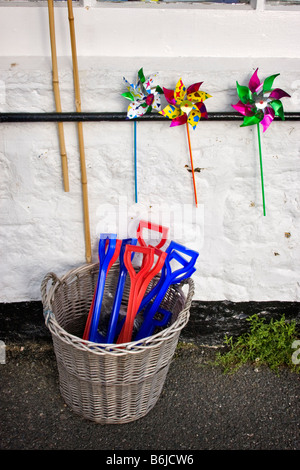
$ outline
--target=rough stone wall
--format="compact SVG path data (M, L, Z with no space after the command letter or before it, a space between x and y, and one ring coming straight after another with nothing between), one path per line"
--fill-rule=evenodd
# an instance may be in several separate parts
M263 217L262 209L259 162L256 128L239 128L240 122L202 122L191 134L199 207L195 209L185 127L171 128L168 121L138 123L138 204L134 203L133 142L133 122L108 122L84 123L84 133L93 260L97 262L97 245L100 232L116 232L122 237L134 234L140 217L170 226L170 238L198 251L200 255L197 265L195 300L266 301L271 300L298 301L300 296L299 261L300 206L299 193L300 161L299 146L300 130L298 121L274 122L262 138L267 216ZM1 271L0 284L0 302L40 300L40 284L46 272L53 271L59 275L85 262L85 250L78 140L76 123L64 124L69 169L70 193L63 190L57 128L55 123L11 123L0 125L0 165L1 169L0 206ZM293 98L283 100L285 111L299 111L299 60L281 59L275 70L275 59L177 58L96 58L79 56L82 111L126 111L127 103L121 96L123 89L122 76L134 81L138 68L143 66L146 75L158 71L163 86L173 88L181 76L187 85L203 80L202 89L214 96L206 102L208 111L232 111L231 104L237 102L235 81L246 84L251 72L259 66L261 78L280 72L275 84L291 94ZM52 87L51 58L47 57L2 57L0 61L0 112L50 112L55 110ZM71 58L59 57L59 74L63 111L75 111Z

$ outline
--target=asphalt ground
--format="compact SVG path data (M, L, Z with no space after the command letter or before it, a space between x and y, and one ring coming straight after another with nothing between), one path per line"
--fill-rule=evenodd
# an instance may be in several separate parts
M130 423L102 425L87 420L76 414L65 404L60 392L56 360L51 339L44 338L35 340L12 342L6 345L5 363L0 364L0 449L8 451L54 450L77 451L85 450L102 451L97 453L97 464L125 464L126 460L110 461L123 456L145 456L137 464L130 460L128 466L142 468L147 464L162 466L174 465L176 456L190 456L185 465L204 466L201 451L300 451L300 376L283 368L278 375L265 367L248 364L232 375L225 375L221 369L212 363L218 348L181 340L170 367L160 398L154 407L146 416ZM246 460L238 452L241 466L250 461L248 456ZM289 464L289 456L296 455L284 453L285 465ZM232 452L227 463L232 462Z

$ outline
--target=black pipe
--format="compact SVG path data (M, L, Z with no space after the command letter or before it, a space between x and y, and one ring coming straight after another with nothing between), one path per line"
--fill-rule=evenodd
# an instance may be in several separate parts
M123 112L115 112L111 113L107 112L83 112L79 113L75 112L59 113L29 113L21 112L19 113L0 113L0 123L41 122L86 122L109 121L128 121L127 114ZM213 112L208 114L208 121L239 121L243 119L243 116L238 113L232 112ZM138 121L154 121L169 120L169 119L157 113L148 114L135 119ZM287 112L285 115L285 120L290 121L296 121L300 120L300 112ZM275 119L280 119L276 117Z

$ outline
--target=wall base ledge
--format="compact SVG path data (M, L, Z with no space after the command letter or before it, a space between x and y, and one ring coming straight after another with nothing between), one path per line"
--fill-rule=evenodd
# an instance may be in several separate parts
M284 314L287 321L296 321L300 326L300 302L278 301L266 301L232 302L226 300L222 301L192 301L190 321L181 334L181 340L188 342L194 342L201 345L218 346L224 344L225 335L236 337L248 330L247 318L255 314L264 317L268 320L281 318ZM51 336L44 322L42 303L38 301L30 302L0 303L0 339L6 343L18 343L30 341L36 342L51 340Z

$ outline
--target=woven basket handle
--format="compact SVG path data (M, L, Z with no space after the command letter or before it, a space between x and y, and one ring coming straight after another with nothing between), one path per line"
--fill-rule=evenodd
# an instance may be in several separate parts
M42 301L44 309L46 309L50 308L50 301L52 294L51 296L50 290L54 290L50 288L52 288L56 285L61 282L60 280L55 273L51 272L49 272L44 278L41 284L41 293ZM49 281L52 281L52 285L48 290L48 285Z
M195 286L194 282L192 278L185 278L187 279L183 279L180 283L180 286L188 285L188 291L186 300L186 304L188 307L189 310L190 308L195 291Z

